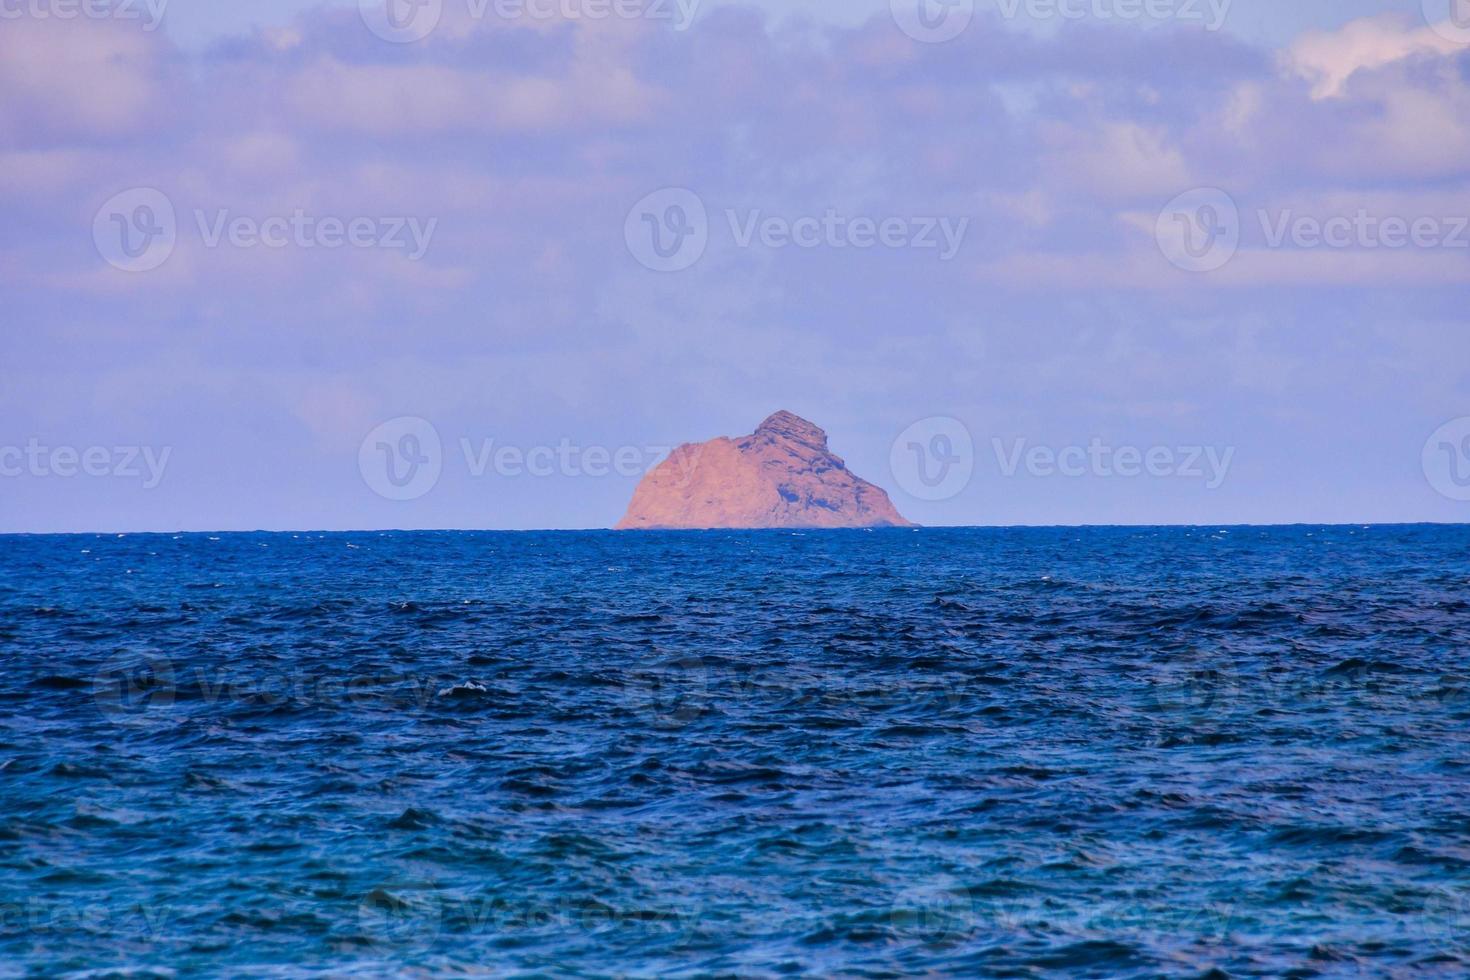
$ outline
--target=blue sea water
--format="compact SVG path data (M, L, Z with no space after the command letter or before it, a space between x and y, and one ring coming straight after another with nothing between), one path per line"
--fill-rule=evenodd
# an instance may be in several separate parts
M625 975L1310 976L1464 974L1470 950L1470 528L1425 526L654 533L397 533L0 537L0 975L177 976Z

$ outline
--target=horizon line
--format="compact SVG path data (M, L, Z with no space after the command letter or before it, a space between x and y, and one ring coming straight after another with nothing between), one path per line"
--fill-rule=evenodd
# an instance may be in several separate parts
M931 525L869 527L661 528L617 530L609 527L517 528L439 528L255 529L16 531L0 531L0 538L19 537L64 537L224 535L461 534L536 534L556 533L575 534L598 533L634 537L651 534L704 534L722 532L747 533L783 532L794 533L826 532L849 533L874 532L913 532L959 530L1104 530L1127 529L1240 529L1349 528L1470 527L1468 521L1367 521L1333 522L1293 521L1269 523L1231 522L1196 524L1165 523L1065 524Z

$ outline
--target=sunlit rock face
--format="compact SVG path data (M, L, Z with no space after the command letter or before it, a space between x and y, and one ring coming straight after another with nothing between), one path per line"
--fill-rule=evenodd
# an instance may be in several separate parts
M850 473L842 459L829 452L826 433L813 423L782 410L765 419L751 435L733 439L724 437L680 447L642 480L618 529L806 528L848 528L914 526L898 513L884 490Z

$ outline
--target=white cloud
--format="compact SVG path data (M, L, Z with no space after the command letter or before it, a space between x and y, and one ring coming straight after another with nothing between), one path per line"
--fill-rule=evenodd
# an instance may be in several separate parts
M1349 80L1357 71L1377 69L1415 55L1444 55L1463 50L1463 46L1457 44L1426 26L1414 27L1397 15L1385 15L1352 21L1336 31L1327 32L1315 31L1304 34L1285 51L1285 61L1291 69L1312 82L1312 97L1319 100L1344 96Z

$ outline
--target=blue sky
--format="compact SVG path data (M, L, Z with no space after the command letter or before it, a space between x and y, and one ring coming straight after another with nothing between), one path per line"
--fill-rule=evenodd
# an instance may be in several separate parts
M1416 16L1421 8L1417 0L1234 0L1226 29L1256 42L1283 44L1307 30L1335 28L1354 19L1393 11ZM197 49L223 38L289 22L296 16L327 5L318 0L260 0L238 4L173 0L168 10L168 32L179 44ZM888 8L885 0L762 0L758 5L777 18L807 17L827 23L853 26ZM729 0L706 0L700 7L705 10L724 5L735 5ZM995 0L982 0L981 10L996 10Z
M817 421L857 473L885 487L905 516L929 524L1465 521L1470 515L1470 31L1414 3L1234 1L1217 32L1185 14L1194 0L1159 0L1163 24L1096 15L1138 0L1086 0L1081 17L1029 17L1049 0L984 3L945 41L889 3L706 3L685 30L657 17L476 17L454 0L410 42L374 6L170 3L157 31L133 19L60 19L39 0L0 25L0 283L7 307L0 343L0 531L610 526L621 516L641 470L678 442L744 433L781 407Z

